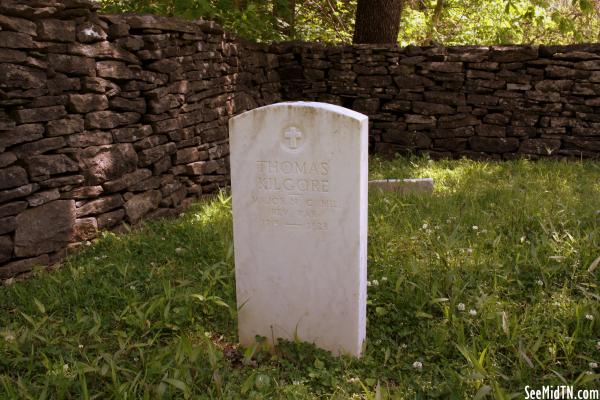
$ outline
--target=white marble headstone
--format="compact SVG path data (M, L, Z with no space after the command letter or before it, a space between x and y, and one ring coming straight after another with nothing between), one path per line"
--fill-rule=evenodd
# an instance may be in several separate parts
M306 341L337 354L360 355L366 332L366 293L368 154L368 117L338 106L321 103L291 102L276 104L252 110L229 120L230 135L236 281L240 343L246 346L253 345L258 334L273 343L279 338Z

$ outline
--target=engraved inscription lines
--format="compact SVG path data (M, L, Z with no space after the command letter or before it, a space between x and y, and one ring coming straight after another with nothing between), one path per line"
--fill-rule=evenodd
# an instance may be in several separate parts
M331 197L329 177L331 164L327 161L293 160L256 160L257 180L253 199L259 208L260 218L263 224L267 226L277 226L298 227L313 230L328 230L328 220L337 207L336 201Z

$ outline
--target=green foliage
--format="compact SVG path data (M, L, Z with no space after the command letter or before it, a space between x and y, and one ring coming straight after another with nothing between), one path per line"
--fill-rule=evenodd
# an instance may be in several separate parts
M357 0L304 0L298 2L297 7L296 28L297 38L303 40L330 43L350 43L352 40Z
M216 21L223 25L226 29L248 39L259 41L283 40L285 36L278 30L278 20L273 14L274 1L280 10L286 12L288 4L286 0L274 0L270 1L254 0L100 0L102 12L125 12L148 13L169 16L177 16L190 19L197 19L202 18Z
M564 44L599 41L600 36L600 3L589 0L443 0L439 15L434 12L440 0L405 0L398 41L403 45L413 44L422 45L437 43L445 45L542 44ZM102 10L106 12L144 12L195 19L200 17L218 21L228 30L248 39L259 41L277 41L295 39L333 43L348 43L352 41L357 0L296 0L293 11L288 0L101 0Z
M600 33L600 22L598 18L598 10L590 0L446 0L437 24L433 24L433 11L437 0L426 0L426 8L412 7L405 8L399 40L403 44L427 44L432 42L448 45L478 44L482 45L501 44L563 44L598 41Z
M436 189L433 195L401 196L371 192L369 196L368 289L368 320L366 353L361 359L337 358L306 343L283 342L271 350L264 342L245 350L236 346L236 313L230 200L226 195L198 204L176 220L153 222L122 236L108 233L84 251L72 257L59 270L0 288L0 399L42 398L65 399L84 398L120 399L223 398L261 399L511 398L512 393L523 397L524 386L573 384L580 388L597 388L600 376L589 364L600 361L600 334L599 277L600 220L598 213L600 166L593 162L522 161L504 162L444 161L434 162L424 159L386 161L371 159L371 178L434 177Z

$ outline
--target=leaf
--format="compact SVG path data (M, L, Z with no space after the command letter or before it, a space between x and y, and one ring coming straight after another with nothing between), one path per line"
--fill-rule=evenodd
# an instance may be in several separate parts
M200 294L191 294L190 297L197 299L202 302L206 301L206 297Z
M485 362L485 358L489 347L485 346L487 347L481 352L478 362L482 369Z
M484 385L480 387L480 388L477 392L474 397L474 400L478 400L482 399L488 394L492 391L492 387L488 385Z
M87 385L87 381L85 375L85 373L80 371L78 374L79 382L80 386L82 389L82 399L87 400L89 400L89 394Z
M254 356L258 349L258 343L254 343L253 345L245 349L242 363L245 365L249 365L251 361L253 356Z
M525 361L527 365L531 368L534 368L534 365L530 358L527 355L520 347L518 350L518 352L523 361Z
M246 394L253 388L255 380L255 373L251 373L247 378L242 385L240 392L244 395Z
M449 301L449 298L435 298L430 301L430 304L435 304Z
M506 336L509 336L510 334L509 324L508 315L506 312L507 311L502 311L501 318L502 316L502 329Z
M214 345L211 341L210 339L206 338L207 350L209 361L209 363L212 369L215 370L218 368L218 358L216 349Z
M600 263L600 256L593 261L588 269L588 272L591 273L597 268Z
M487 374L483 366L483 362L485 358L487 351L487 347L483 350L479 357L479 358L465 346L459 345L457 343L456 347L464 357L475 370L475 371L484 376Z
M580 386L588 383L593 382L600 378L600 374L587 374L586 372L582 372L573 384L575 386Z
M593 298L599 301L600 301L600 295L590 292L580 285L577 285L577 288L585 295Z
M43 304L36 298L34 298L34 302L39 311L43 314L47 313L46 312L46 310Z
M383 399L380 382L378 379L377 384L375 390L375 400L381 400Z
M32 317L22 312L21 313L21 314L25 320L31 324L35 329L36 325L36 324Z
M419 311L415 313L416 317L421 318L433 319L433 315L420 311Z
M191 391L188 385L184 382L180 380L170 378L166 378L162 381L169 384L182 391L183 392L185 397L187 398L191 396Z
M231 307L220 298L216 296L213 296L209 299L215 304L226 308L230 308Z
M568 385L569 383L565 377L557 371L555 370L551 370L551 372L559 378L564 384L564 385Z

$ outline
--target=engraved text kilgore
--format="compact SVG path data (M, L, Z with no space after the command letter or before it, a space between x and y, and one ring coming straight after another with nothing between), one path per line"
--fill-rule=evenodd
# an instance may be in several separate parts
M253 198L259 208L260 220L264 226L275 226L301 228L312 230L328 230L328 217L337 208L335 199L328 196L330 185L329 177L330 171L330 165L328 161L321 160L317 161L307 160L298 161L276 160L256 160L257 176L256 189Z

